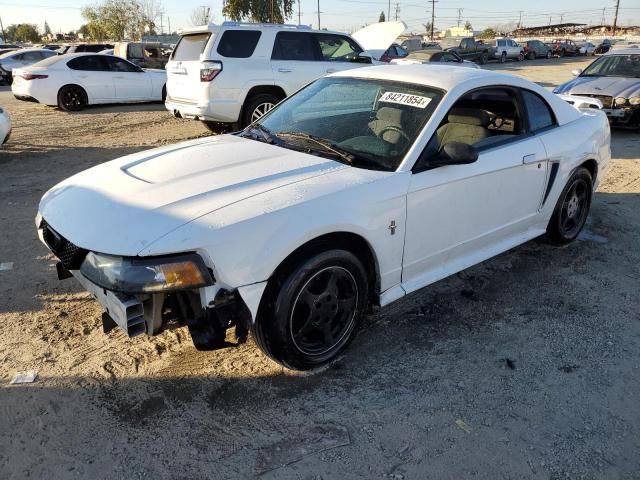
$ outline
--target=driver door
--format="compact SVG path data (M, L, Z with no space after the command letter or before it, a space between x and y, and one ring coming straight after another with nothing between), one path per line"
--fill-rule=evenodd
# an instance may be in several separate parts
M539 138L525 133L508 135L499 133L498 141L491 145L491 140L484 140L485 147L479 147L479 157L476 162L464 165L449 165L421 171L412 175L407 198L407 217L402 279L403 286L408 293L493 256L539 234L536 224L546 178L547 162L546 150ZM465 108L473 108L473 100L465 103Z

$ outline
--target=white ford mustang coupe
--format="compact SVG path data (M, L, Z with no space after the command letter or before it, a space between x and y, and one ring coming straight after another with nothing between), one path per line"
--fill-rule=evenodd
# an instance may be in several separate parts
M151 102L164 100L166 96L166 74L165 70L144 69L122 58L109 55L80 53L51 57L27 67L13 69L12 92L17 99L37 102L53 106L57 106L66 111L76 111L93 104Z
M480 70L418 65L393 65L350 70L319 79L287 99L256 123L237 133L189 141L127 156L89 169L58 184L43 196L36 220L39 236L58 258L58 277L74 276L105 307L104 328L119 325L128 335L157 334L171 321L187 324L197 349L224 347L226 330L234 325L240 342L251 332L258 346L274 360L292 369L309 369L330 361L348 344L371 304L385 305L427 285L543 234L555 245L574 241L587 218L594 189L605 175L610 157L610 131L606 116L598 109L580 111L536 84L517 77Z

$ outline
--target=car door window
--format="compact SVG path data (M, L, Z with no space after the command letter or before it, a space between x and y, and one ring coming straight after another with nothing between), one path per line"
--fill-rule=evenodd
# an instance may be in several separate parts
M503 40L498 40L497 45L498 43L498 47L504 47L505 45L505 41Z
M87 55L74 58L66 63L71 70L92 71L104 71L107 69L106 65L102 60L108 56Z
M217 53L228 58L248 58L252 56L255 50L262 33L257 30L228 30L223 33L217 48Z
M537 132L552 127L556 125L555 117L552 111L546 102L538 95L527 90L523 90L522 94L527 113L530 132Z
M105 56L104 60L106 64L109 71L114 72L127 72L129 73L134 72L138 72L139 68L127 61L121 58L113 56Z
M442 54L441 57L439 61L446 62L457 62L458 60L456 56L448 52L446 52Z
M11 57L12 59L18 61L22 61L24 59L24 55L26 54L20 54L16 55L13 55L15 56Z
M363 51L357 44L347 37L333 34L316 34L316 38L318 42L323 61L351 61L357 57Z
M310 33L286 32L278 32L276 38L272 55L273 60L315 61L319 58L317 41L314 35Z
M427 145L413 171L421 171L429 168L429 160L440 153L447 142L461 142L475 147L480 151L517 140L527 134L522 117L522 110L514 89L492 87L473 90L461 96L447 113Z

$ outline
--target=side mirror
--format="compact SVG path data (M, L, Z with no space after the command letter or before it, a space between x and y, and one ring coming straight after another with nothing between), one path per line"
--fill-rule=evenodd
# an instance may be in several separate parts
M571 71L572 75L575 76L579 76L583 71L583 70L578 68Z
M358 63L368 64L372 64L373 62L372 57L363 52L353 59L353 62Z
M435 158L429 161L430 166L460 165L473 163L477 161L479 154L476 148L470 145L460 142L452 141L445 144L439 155Z

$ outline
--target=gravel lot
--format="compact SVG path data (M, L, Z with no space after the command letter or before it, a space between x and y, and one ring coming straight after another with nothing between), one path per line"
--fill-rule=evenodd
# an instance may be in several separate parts
M204 353L195 351L185 329L170 330L157 337L126 338L118 331L102 334L99 307L71 281L56 281L53 258L37 240L33 221L40 195L63 178L93 165L146 148L208 134L198 123L173 119L160 105L99 107L76 114L14 100L7 86L0 89L0 104L13 114L14 132L11 143L0 151L0 263L13 262L13 270L0 271L0 478L148 478L167 479L230 478L340 479L361 478L421 479L499 478L526 479L638 479L640 474L640 161L640 134L618 131L613 136L614 166L595 197L588 226L580 241L560 249L535 240L405 298L368 319L362 332L345 355L330 368L308 375L294 374L265 359L252 342L236 348ZM555 59L488 66L523 76L550 87L569 78L571 69L588 64L584 59ZM25 386L8 385L15 372L37 369L37 381Z

